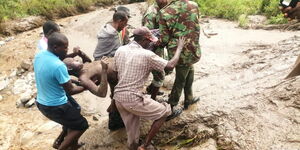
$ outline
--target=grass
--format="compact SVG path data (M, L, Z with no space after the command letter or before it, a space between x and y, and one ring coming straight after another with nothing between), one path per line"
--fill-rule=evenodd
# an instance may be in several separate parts
M0 0L0 23L10 19L15 19L24 17L32 15L40 15L45 16L49 19L57 17L64 17L69 16L83 12L87 12L90 6L95 5L108 5L113 3L113 0ZM280 14L278 7L278 0L193 0L199 4L201 15L210 16L232 20L239 20L241 16L246 16L250 15L259 14L266 15L270 19L269 22L275 24L280 23L284 23L287 21ZM152 2L155 0L148 0L148 2Z
M246 22L247 24L247 19L246 19L248 15L263 15L267 16L269 20L268 22L274 24L285 23L286 21L281 14L278 7L279 0L225 0L227 1L221 0L195 0L198 4L200 8L201 15L208 16L212 16L220 18L223 18L231 20L239 20L241 25L245 25Z
M45 16L49 19L52 19L58 17L64 17L88 11L90 6L95 5L99 5L103 4L108 5L113 3L113 0L0 0L0 22L2 22L6 21L10 19L15 19L24 17L32 15L40 15Z

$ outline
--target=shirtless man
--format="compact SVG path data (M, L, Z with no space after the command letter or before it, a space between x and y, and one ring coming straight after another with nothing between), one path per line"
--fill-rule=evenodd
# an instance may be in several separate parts
M105 58L99 61L96 61L88 63L84 63L84 64L78 61L73 58L65 58L63 62L65 63L69 71L79 79L79 84L86 88L87 89L92 93L97 96L102 97L106 97L107 89L107 80L112 81L109 83L114 83L112 82L116 80L116 72L111 69L112 67L112 62L110 58ZM98 84L99 82L99 86L98 88ZM109 76L106 75L108 74Z

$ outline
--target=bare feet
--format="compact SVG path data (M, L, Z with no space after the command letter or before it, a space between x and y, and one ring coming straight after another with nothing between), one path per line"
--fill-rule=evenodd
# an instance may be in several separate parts
M152 145L151 144L146 147L145 146L143 143L141 146L139 146L137 150L158 150Z
M72 145L67 149L69 150L77 150L86 144L84 143L80 142L82 143L77 143Z

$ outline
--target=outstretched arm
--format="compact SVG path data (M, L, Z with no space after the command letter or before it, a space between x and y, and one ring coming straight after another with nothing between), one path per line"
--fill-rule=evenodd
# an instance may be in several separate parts
M182 49L185 43L185 39L184 37L180 37L178 40L177 45L177 49L174 56L172 58L167 64L165 68L165 69L170 70L172 70L177 64L179 60L181 52L182 52Z

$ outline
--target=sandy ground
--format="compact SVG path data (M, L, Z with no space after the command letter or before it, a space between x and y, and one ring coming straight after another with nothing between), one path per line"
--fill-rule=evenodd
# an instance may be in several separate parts
M183 114L183 118L194 110L198 110L192 113L204 114L198 109L203 109L209 114L213 109L226 111L230 112L237 107L249 109L250 105L254 105L258 103L250 100L249 95L254 96L260 94L263 88L275 85L282 80L289 71L296 58L296 54L281 62L279 62L269 70L260 69L269 66L264 65L256 68L251 68L254 64L260 64L251 58L257 55L263 60L268 57L267 53L259 53L261 49L265 50L277 44L279 41L284 40L299 34L300 32L281 31L277 30L270 31L260 30L245 30L237 28L237 23L224 20L209 19L209 23L203 24L203 28L207 31L212 30L218 34L209 38L205 37L202 33L200 41L203 55L199 63L195 64L195 81L194 87L195 95L201 97L202 101ZM52 142L58 134L61 128L58 124L54 123L43 117L36 107L28 109L15 107L15 103L18 96L11 93L10 87L0 92L4 98L0 103L0 150L35 150L50 149ZM125 149L124 146L126 134L124 130L120 130L116 132L110 132L107 128L107 116L106 109L110 102L110 98L98 98L88 92L84 92L75 96L78 101L83 106L83 114L87 117L91 127L83 136L82 140L88 144L82 149L90 150L95 149ZM57 22L63 26L62 32L66 34L69 39L69 49L75 46L79 46L91 57L97 42L96 35L102 25L111 19L113 12L108 9L100 9L90 13L59 20ZM15 36L17 37L0 48L0 67L1 75L8 75L14 68L18 67L21 61L33 57L41 28ZM238 133L230 135L233 142L251 145L243 149L269 149L268 147L258 146L245 140L238 140L234 141L234 137L249 138L247 135L257 137L252 139L256 140L263 137L258 135L265 134L272 138L281 134L267 134L261 130L266 129L264 127L252 130L256 132L247 133L240 129ZM141 13L144 9L144 3L127 5L131 10L133 16L128 23L134 27L140 26ZM268 113L262 113L259 120L254 120L258 117L254 117L253 121L262 126L259 122L263 122L269 118L278 118L270 121L280 121L280 116ZM233 115L225 119L220 117L220 120L224 119L224 122L243 122L244 119L251 121L251 117ZM215 149L218 146L204 145L193 149ZM275 131L284 126L277 125L277 127L271 126L269 131ZM299 146L300 138L295 138L295 147ZM300 135L299 130L290 132ZM257 107L260 108L272 109L272 107ZM272 81L269 76L277 78ZM273 147L272 149L285 149L283 148ZM256 113L246 115L250 115L256 116ZM295 129L299 129L299 123ZM169 146L163 149L171 149Z

